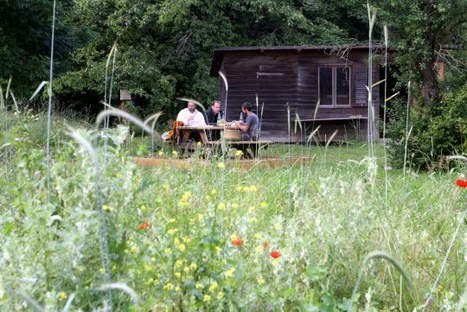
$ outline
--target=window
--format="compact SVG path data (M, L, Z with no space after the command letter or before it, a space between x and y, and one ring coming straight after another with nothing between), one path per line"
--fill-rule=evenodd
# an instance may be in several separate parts
M319 91L320 105L324 105L333 106L341 105L350 106L350 74L351 72L349 67L329 66L331 67L320 67L319 70L318 85L319 83Z

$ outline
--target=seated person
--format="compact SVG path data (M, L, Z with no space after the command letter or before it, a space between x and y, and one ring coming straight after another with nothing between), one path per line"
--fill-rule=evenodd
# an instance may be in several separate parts
M196 105L193 101L188 101L187 108L182 109L177 116L176 121L182 122L184 126L202 126L206 125L205 119L202 113L196 109ZM188 131L183 131L183 141L187 141L191 139L195 141L200 141L200 136L198 132L194 131Z
M252 105L248 102L244 102L242 105L242 112L246 117L245 121L241 121L237 124L237 128L242 131L241 138L244 141L253 141L257 140L258 135L259 119L256 114L252 112Z
M207 124L212 125L217 125L219 121L223 119L223 113L221 109L221 102L217 100L215 100L212 105L206 112L206 120Z
M212 125L218 125L219 121L223 119L223 113L221 110L221 102L217 100L215 100L212 105L206 112L206 120L207 124ZM210 130L208 134L210 140L215 141L219 140L221 136L219 130Z
M252 112L252 105L248 102L244 102L242 105L242 113L246 116L245 121L241 121L238 123L236 125L239 130L241 130L241 141L256 141L258 138L259 118L256 114ZM252 158L252 155L247 151L247 147L251 149L255 157L257 153L257 145L250 145L238 144L237 146L233 144L233 147L242 150L244 158Z
M199 126L206 125L205 119L202 113L196 109L196 105L193 101L188 101L187 106L187 108L182 109L178 114L176 120L177 121L181 121L186 126Z

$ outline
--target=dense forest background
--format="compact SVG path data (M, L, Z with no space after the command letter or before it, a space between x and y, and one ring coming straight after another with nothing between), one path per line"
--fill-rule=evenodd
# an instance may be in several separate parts
M181 96L192 97L206 104L216 97L218 81L208 75L215 47L238 46L310 45L348 45L368 42L369 18L366 1L358 0L134 0L57 0L54 63L54 108L71 110L92 118L103 106L98 102L104 99L106 63L112 47L116 46L114 71L108 71L112 79L112 104L116 105L120 89L126 89L132 94L133 100L128 107L131 112L143 117L162 110L166 116L173 116L185 104L175 99ZM388 95L400 91L403 95L408 82L412 83L411 95L419 108L420 116L437 116L449 110L437 111L447 98L456 103L448 123L442 122L446 128L463 116L465 109L467 70L467 0L375 0L368 3L376 17L373 41L384 43L383 26L388 26L389 47L392 51L390 73L399 80L395 90L389 90ZM23 106L42 108L48 102L38 96L31 104L27 100L41 82L49 79L52 15L52 0L0 0L0 85L4 91L11 77L10 89ZM458 126L454 133L456 149L460 143L465 147L466 126ZM438 60L446 63L446 80L438 80L435 64ZM394 127L392 134L397 137L402 127ZM442 141L446 133L437 133Z

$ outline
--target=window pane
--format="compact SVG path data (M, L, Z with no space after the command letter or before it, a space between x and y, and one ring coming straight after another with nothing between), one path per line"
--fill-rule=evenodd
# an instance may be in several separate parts
M336 68L336 92L337 104L340 105L349 105L350 103L349 91L350 79L350 72L349 68Z
M332 105L332 68L320 68L319 71L319 78L320 84L319 88L320 96L320 104L323 105Z

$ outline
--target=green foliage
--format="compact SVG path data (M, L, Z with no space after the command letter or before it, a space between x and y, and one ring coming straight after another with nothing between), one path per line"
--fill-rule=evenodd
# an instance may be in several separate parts
M320 16L318 8L306 3L289 3L285 1L208 1L204 0L190 1L111 1L89 0L74 2L74 23L88 26L93 33L86 46L75 51L74 58L78 70L70 71L58 79L55 91L61 100L65 102L76 95L92 91L103 96L104 85L105 62L113 42L117 42L118 47L114 79L113 102L118 98L118 88L125 88L136 96L135 103L140 115L147 115L156 111L164 111L166 116L174 116L183 104L175 102L175 98L181 96L196 98L205 103L217 97L217 81L209 76L213 48L224 46L279 45L335 43L346 40L346 34L332 22L315 16ZM94 103L96 110L100 109L100 104Z
M313 153L317 157L312 164L268 169L253 168L246 172L227 162L220 166L217 160L191 161L189 170L171 166L146 169L137 167L121 146L126 134L123 128L106 133L107 145L95 130L78 130L92 145L99 164L97 169L86 151L68 136L57 136L52 152L50 202L48 198L44 148L31 142L33 125L41 116L19 115L8 124L6 140L16 155L6 162L0 157L0 239L2 243L0 254L0 310L27 310L23 294L47 310L62 310L71 297L71 309L92 310L102 309L104 294L100 289L105 280L105 273L110 273L111 280L134 290L141 299L136 303L124 292L112 290L113 310L147 311L152 310L316 310L327 311L346 310L359 270L364 275L354 307L372 307L377 310L413 310L422 303L433 280L431 272L437 271L445 253L440 251L439 237L450 238L461 212L458 205L462 200L462 191L453 184L454 175L425 175L404 177L398 172L389 172L388 182L380 174L374 185L368 182L364 146L326 147L279 146L276 152L282 156L291 153L300 155ZM464 290L458 281L465 276L463 242L455 240L441 287L433 295L432 308L440 309L456 303ZM373 250L383 250L404 268L417 291L413 292L399 288L400 273L380 262L362 264ZM100 249L99 239L103 235L109 241L109 251ZM108 255L111 272L105 272L100 259ZM177 162L170 151L163 151L166 160ZM275 260L269 253L274 249L282 254ZM385 183L389 187L387 196L383 193ZM104 218L99 218L99 208L103 208ZM98 231L104 223L107 233Z
M410 107L410 124L413 128L409 138L407 148L408 161L412 168L433 169L445 169L447 164L444 156L455 155L467 155L467 86L464 87L455 92L448 93L442 103L425 106L415 105ZM392 116L392 122L389 127L388 136L393 139L390 151L390 158L393 164L397 167L402 167L404 160L406 138L405 127L405 109L403 105L399 104L395 110L395 115Z
M437 78L435 63L441 61L448 63L448 71L461 71L466 69L462 61L458 63L462 58L452 58L453 54L450 50L454 44L455 49L465 49L466 39L465 30L467 26L467 3L463 0L428 0L406 1L401 0L381 1L377 0L370 3L378 9L378 22L388 26L390 47L396 51L394 59L400 70L399 81L404 86L409 80L416 84L415 95L418 101L427 105L433 102L439 102L443 96L443 85Z

